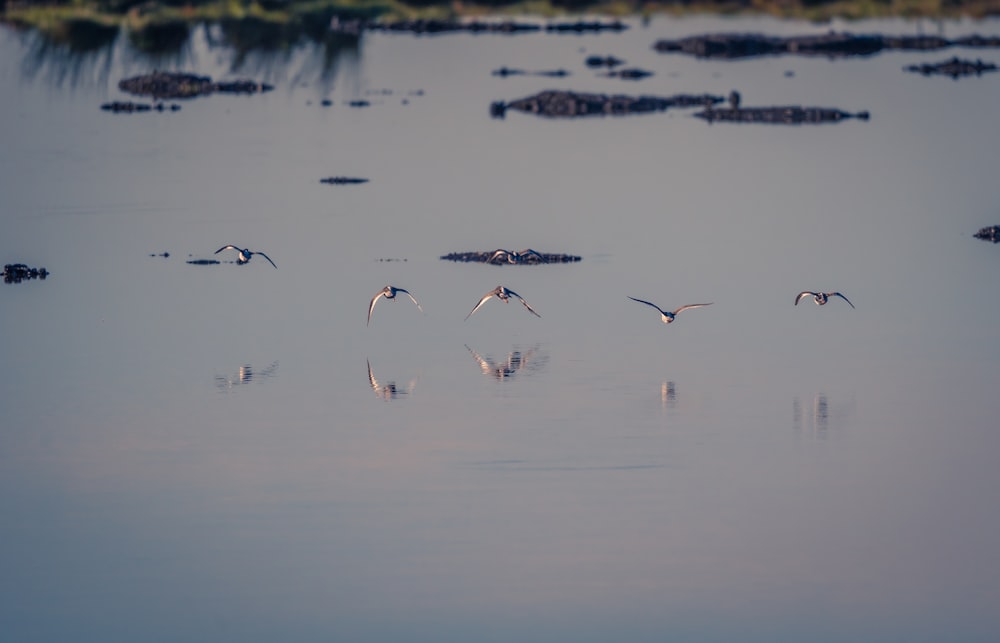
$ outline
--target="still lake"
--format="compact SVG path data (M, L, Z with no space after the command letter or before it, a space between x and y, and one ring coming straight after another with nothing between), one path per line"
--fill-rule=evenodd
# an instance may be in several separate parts
M0 288L0 626L4 641L353 641L993 641L1000 626L1000 471L998 275L1000 249L971 235L999 221L997 166L1000 73L955 80L903 72L903 66L960 56L1000 63L998 51L891 52L852 60L780 56L720 62L655 52L655 40L721 31L1000 34L1000 20L941 22L892 20L818 25L765 18L656 17L620 33L420 36L369 33L337 56L309 43L268 51L238 51L203 28L170 55L143 55L123 35L101 49L79 51L0 26L0 262L45 266L50 277ZM558 120L513 112L491 119L489 107L547 89L655 95L741 91L744 105L802 104L870 112L872 119L817 126L707 124L684 109L638 116ZM121 78L159 68L274 83L272 93L184 100L180 112L115 115L98 109L105 101L130 99L116 88ZM444 253L526 248L582 256L579 264L496 266L441 261ZM583 63L591 55L614 55L654 74L640 83L605 77ZM480 297L499 283L517 291L541 315L493 299L463 322ZM366 327L369 301L386 283L408 289L420 303L381 300ZM657 313L628 295L673 308L712 301L664 326ZM820 306L792 302L802 290L839 291L851 299ZM215 250L227 243L265 252L243 266ZM502 67L570 72L563 78L491 75ZM328 175L369 178L361 185L321 185Z

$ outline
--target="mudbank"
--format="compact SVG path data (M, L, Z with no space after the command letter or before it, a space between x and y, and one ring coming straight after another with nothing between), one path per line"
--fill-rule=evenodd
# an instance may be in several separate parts
M621 32L629 26L618 20L598 21L555 22L543 25L527 22L438 19L425 19L390 21L367 20L358 18L354 19L334 18L331 22L330 29L335 32L357 34L363 31L376 31L425 35L456 33L475 33L511 34L534 33L542 31L550 33L592 33L606 31Z
M1000 243L1000 226L990 226L982 228L974 234L974 238L985 240L994 243Z
M550 90L535 95L505 103L497 101L491 105L491 113L494 117L502 118L507 110L511 109L547 117L570 117L639 114L662 111L672 107L685 107L710 106L723 101L723 97L706 94L696 95L681 94L667 97L595 94Z
M216 92L244 94L261 93L273 90L273 86L249 80L240 80L220 82L213 82L210 77L178 72L167 72L155 71L151 73L121 80L118 85L120 90L134 95L150 96L156 99L184 99L209 95Z
M476 252L464 252L452 253L439 257L443 260L462 262L490 263L496 265L529 265L559 263L569 263L582 261L582 257L573 255L563 254L539 253L532 250L527 250L519 252L512 252L499 249L494 251Z
M20 283L25 280L38 279L45 280L50 273L44 267L40 268L36 268L30 267L24 264L19 263L17 264L6 264L0 274L3 278L4 283Z
M682 53L702 58L736 59L772 55L796 55L836 57L870 56L885 50L932 51L953 47L995 48L1000 47L1000 36L986 37L975 35L954 39L926 35L898 36L876 34L858 35L845 32L831 32L826 34L784 37L747 33L727 33L693 36L675 40L662 39L653 44L653 48L660 53Z
M711 123L716 121L746 123L781 124L792 125L834 123L847 119L854 118L862 120L868 120L869 116L868 112L850 113L831 108L790 106L772 106L774 107L729 108L719 109L709 108L694 115Z
M990 63L984 63L978 58L975 62L954 57L949 60L934 64L928 63L904 67L905 71L915 72L926 76L937 75L946 75L955 79L965 76L980 75L985 72L997 71L997 65Z
M114 113L130 113L155 111L159 112L170 111L178 111L181 109L180 105L174 104L167 106L163 103L158 103L151 105L147 103L138 103L130 101L114 101L114 102L102 104L100 109Z

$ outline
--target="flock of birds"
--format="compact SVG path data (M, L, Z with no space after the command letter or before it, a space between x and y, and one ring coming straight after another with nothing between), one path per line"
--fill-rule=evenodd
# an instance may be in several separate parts
M507 304L512 296L517 298L528 311L537 317L542 318L521 295L502 285L498 286L484 295L465 318L466 321L489 300L495 297ZM412 294L406 289L390 285L387 285L371 299L368 310L367 324L369 325L376 305L380 299L394 300L399 293L404 293L422 313L424 311ZM684 305L671 311L665 310L652 302L628 296L632 300L654 308L660 313L662 323L671 324L680 312L712 305L713 302ZM822 292L802 291L796 296L794 304L798 305L803 298L811 297L818 306L826 305L832 297L839 297L855 308L852 302L840 292ZM515 252L499 249L491 257L488 264L499 258L513 264L522 263L525 257L541 257L540 253L531 249ZM234 250L238 253L236 263L240 265L246 264L255 254L263 257L277 269L276 265L264 252L252 251L230 244L218 249L215 254L228 250Z

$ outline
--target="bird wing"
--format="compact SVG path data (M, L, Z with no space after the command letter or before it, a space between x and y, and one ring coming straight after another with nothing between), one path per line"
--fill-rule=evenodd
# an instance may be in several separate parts
M385 293L384 290L379 292L376 296L374 296L370 303L368 314L368 324L370 325L371 316L375 306L380 297L384 296Z
M468 315L465 319L466 320L480 308L485 302L496 294L495 291L491 291L482 297L481 299Z
M509 293L517 297L526 309L537 317L541 318L541 316L527 303L525 299L514 293L508 289Z
M638 299L630 296L626 296L630 299L637 302L645 304L654 308L662 314L666 313L660 308L656 305L648 301Z
M374 376L372 369L370 365L370 361L368 361L368 372L370 383L374 391L378 394L379 390L378 382Z
M217 254L225 250L232 249L236 249L234 250L240 251L241 249L231 244L229 244L217 250L214 254Z
M804 291L800 293L796 297L795 301L795 305L797 305L803 297L810 296L814 296L817 294L809 291Z
M492 263L496 260L498 256L507 257L511 254L509 251L502 249L497 249L485 263Z
M272 266L274 266L277 270L277 266L274 263L265 253L261 252L253 252L250 254L255 254L263 256L266 259L270 262Z
M843 299L853 307L851 308L856 308L844 295L838 292L832 292L834 293L829 293L830 296L837 296Z
M421 312L423 312L422 308L415 298L406 290L401 288L396 288L397 291L405 293L417 307Z
M714 302L709 303L697 304L686 305L682 306L674 311L673 310L673 314L675 315L684 310L703 307L710 305Z

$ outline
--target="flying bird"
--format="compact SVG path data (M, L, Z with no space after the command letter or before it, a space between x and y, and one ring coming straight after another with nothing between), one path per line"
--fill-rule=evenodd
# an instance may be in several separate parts
M535 311L531 307L522 297L513 291L499 284L497 287L483 296L477 304L467 316L466 320L473 314L488 300L493 297L497 297L505 303L509 303L509 297L513 296L520 300L520 301L529 312L540 318L541 316Z
M628 298L634 301L645 304L654 308L660 312L662 322L666 324L672 323L675 319L676 315L685 310L707 306L712 304L714 302L699 304L694 304L682 306L671 312L663 310L651 302L639 299L629 296Z
M824 305L828 303L830 297L839 297L843 299L854 308L854 306L844 295L839 292L819 293L808 291L803 291L796 296L795 303L796 306L805 297L812 296L814 301L817 305Z
M240 248L231 244L222 247L213 254L217 254L225 250L232 249L238 252L237 264L242 265L250 261L251 257L254 255L258 255L262 256L270 262L273 267L278 268L271 259L262 252L256 252Z
M388 300L393 300L399 292L405 293L413 302L421 312L423 312L421 306L411 294L407 290L389 285L387 285L378 293L374 296L370 303L368 314L368 324L370 325L371 316L375 306L381 297L384 297Z
M496 250L487 261L487 263L503 263L516 264L528 262L531 257L534 262L543 262L544 258L541 254L530 248L519 252L502 249Z

